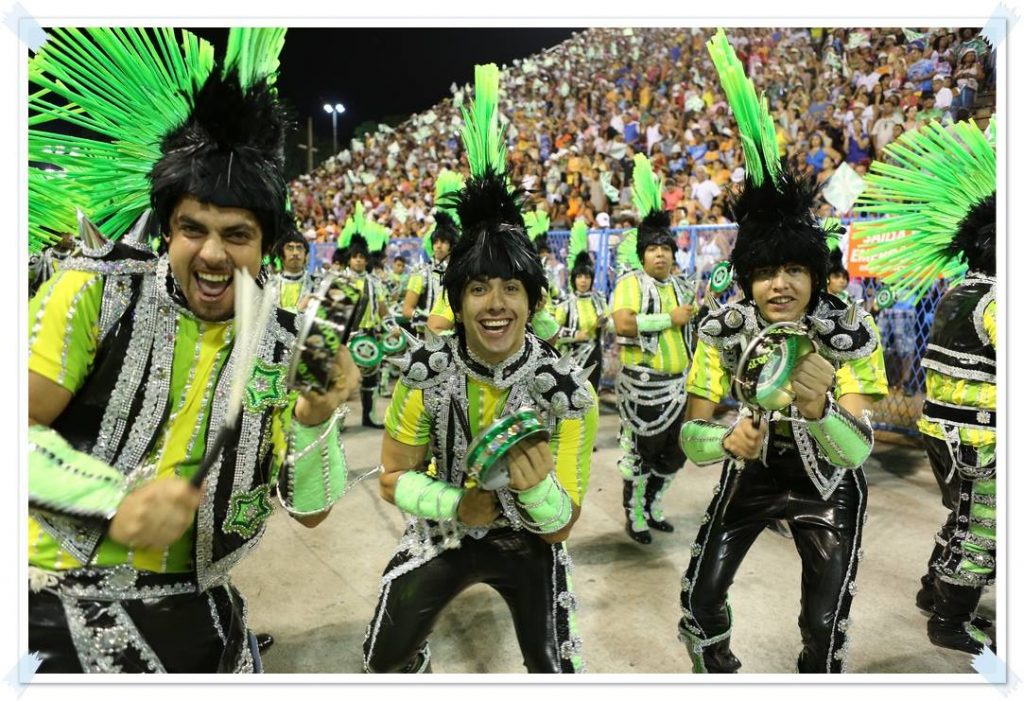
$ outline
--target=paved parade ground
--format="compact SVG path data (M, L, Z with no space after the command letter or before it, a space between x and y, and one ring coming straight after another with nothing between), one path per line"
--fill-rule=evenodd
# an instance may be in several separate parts
M618 469L617 416L604 405L588 494L569 543L579 604L578 619L588 673L687 674L691 667L684 647L677 639L679 582L689 560L689 549L720 473L720 467L698 468L688 463L665 497L665 516L677 527L674 534L655 533L652 546L636 545L625 533ZM381 575L404 528L398 509L379 498L375 476L355 484L320 527L308 531L277 507L259 548L233 571L233 579L248 600L251 627L274 635L276 642L263 658L266 673L361 673L363 636L375 607ZM945 516L936 485L923 450L879 442L865 469L869 490L864 550L851 614L850 673L973 673L969 655L933 647L925 635L926 618L913 604L937 528ZM738 573L729 597L734 617L733 650L743 663L742 673L781 673L794 671L800 644L798 624L800 565L792 541L766 530L753 546ZM500 597L483 584L468 589L443 613L430 640L434 673L518 673L524 671L510 616ZM379 461L381 432L360 427L355 410L343 435L353 480ZM980 612L990 616L994 610L994 587L982 599Z

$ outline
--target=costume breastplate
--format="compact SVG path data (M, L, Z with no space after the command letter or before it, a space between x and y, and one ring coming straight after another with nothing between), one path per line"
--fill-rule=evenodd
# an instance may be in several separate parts
M996 379L996 353L985 329L983 319L985 308L995 297L994 279L971 274L964 282L945 293L937 306L923 359L922 366L952 377L994 383Z

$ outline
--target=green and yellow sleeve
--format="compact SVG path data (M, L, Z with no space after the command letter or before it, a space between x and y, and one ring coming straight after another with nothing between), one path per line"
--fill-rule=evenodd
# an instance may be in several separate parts
M29 304L29 336L28 369L58 384L73 393L79 390L87 377L96 353L99 337L99 317L102 304L103 278L95 273L76 271L65 271L59 273L44 284Z
M589 483L591 462L598 426L598 399L592 388L587 384L594 403L582 418L565 419L559 422L549 444L554 460L556 478L575 505L581 505Z
M703 341L698 341L693 358L686 384L687 393L718 403L729 393L730 376L723 364L719 350Z
M405 445L420 446L428 444L430 440L431 418L425 410L422 390L411 388L402 381L398 381L385 416L385 429L390 437Z

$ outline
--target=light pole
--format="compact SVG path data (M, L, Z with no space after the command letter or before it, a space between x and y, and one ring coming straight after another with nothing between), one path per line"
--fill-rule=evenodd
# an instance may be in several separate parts
M344 107L340 102L333 105L329 104L323 104L324 111L331 114L332 120L333 148L332 155L336 155L338 152L337 135L337 117L345 111Z

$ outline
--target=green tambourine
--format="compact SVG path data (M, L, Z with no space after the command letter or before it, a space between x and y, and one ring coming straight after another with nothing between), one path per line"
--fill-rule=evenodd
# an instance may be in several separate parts
M788 406L796 399L789 379L797 363L805 355L816 351L816 345L802 325L794 322L781 322L768 326L749 341L742 354L733 381L736 397L755 412L755 417L761 411L778 411Z
M404 353L408 346L408 342L404 333L400 333L397 337L385 336L382 340L380 344L382 351L387 355L394 355Z
M710 276L708 286L708 290L715 295L720 295L730 288L733 278L733 270L731 264L727 261L721 261L713 267Z
M353 335L348 344L349 350L356 365L365 369L371 369L377 367L381 362L384 356L384 351L381 345L373 335L363 333Z
M527 408L501 418L473 439L468 449L466 461L466 475L475 479L482 489L491 491L507 486L510 479L508 465L505 459L512 447L529 437L548 438L550 433L535 410Z
M301 323L296 340L291 349L287 383L289 388L304 392L310 391L325 393L333 384L334 363L339 349L348 341L349 334L365 310L366 300L346 275L328 274L312 296L303 314L299 317Z
M896 301L896 296L888 286L883 286L875 293L875 302L879 310L889 309Z

